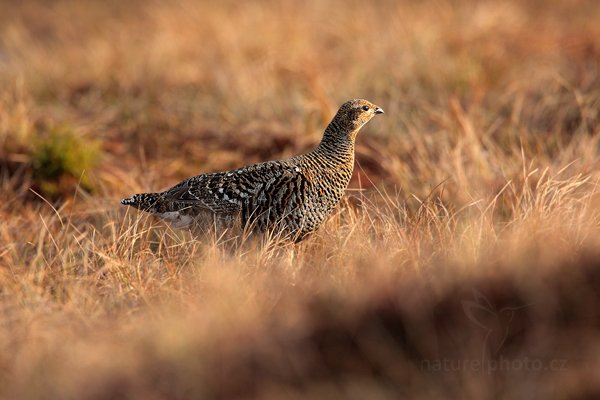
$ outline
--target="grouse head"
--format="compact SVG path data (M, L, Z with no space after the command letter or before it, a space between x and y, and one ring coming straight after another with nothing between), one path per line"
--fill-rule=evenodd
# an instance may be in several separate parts
M337 139L344 139L348 138L353 140L360 129L377 114L381 114L385 112L376 105L364 99L355 99L346 102L342 105L333 119L327 128L326 135L330 135Z

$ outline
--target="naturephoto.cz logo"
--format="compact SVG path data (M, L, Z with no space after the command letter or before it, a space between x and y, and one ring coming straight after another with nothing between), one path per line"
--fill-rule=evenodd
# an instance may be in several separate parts
M461 300L462 307L465 314L472 323L481 328L484 335L481 346L481 357L477 359L425 359L421 361L421 370L440 372L463 371L467 370L491 373L498 371L561 371L567 369L567 359L557 359L545 360L527 357L517 358L507 358L503 356L496 357L509 335L510 329L516 314L526 308L529 304L511 307L496 308L481 292L473 289L473 300ZM488 356L490 353L493 357Z
M545 361L538 359L531 359L527 357L511 359L500 356L500 359L443 359L421 360L421 370L436 372L446 372L469 371L492 373L498 371L563 371L567 369L567 360L561 359L556 359Z

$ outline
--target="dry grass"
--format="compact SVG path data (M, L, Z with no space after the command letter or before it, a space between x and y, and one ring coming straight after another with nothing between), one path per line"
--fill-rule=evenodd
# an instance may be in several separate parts
M368 2L294 1L227 2L82 2L64 0L0 4L0 377L0 396L8 399L367 398L592 398L600 392L600 240L599 156L600 110L600 3L589 0ZM278 247L249 244L234 252L203 241L118 206L118 199L131 193L162 188L199 171L219 170L298 153L315 144L337 105L354 96L367 98L386 109L385 116L370 123L358 137L357 166L347 200L326 226L299 246ZM71 167L46 193L35 172L37 144L64 126L84 143L102 143L99 163ZM84 180L93 191L77 189Z

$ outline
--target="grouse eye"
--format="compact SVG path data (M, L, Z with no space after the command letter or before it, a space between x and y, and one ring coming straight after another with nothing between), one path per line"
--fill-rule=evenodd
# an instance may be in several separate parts
M366 105L362 107L362 110L367 111L369 111L369 106L366 106Z

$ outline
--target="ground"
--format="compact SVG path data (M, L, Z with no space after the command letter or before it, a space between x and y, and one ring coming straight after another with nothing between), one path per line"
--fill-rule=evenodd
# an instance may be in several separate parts
M595 398L600 392L600 199L598 195L600 119L600 2L590 0L522 1L259 1L255 2L55 0L0 3L0 397L9 399L366 398ZM161 190L191 175L295 155L314 146L339 105L350 98L367 98L386 111L358 134L355 173L346 197L328 224L299 245L276 246L253 242L236 249L194 237L118 204L120 199L137 192Z

